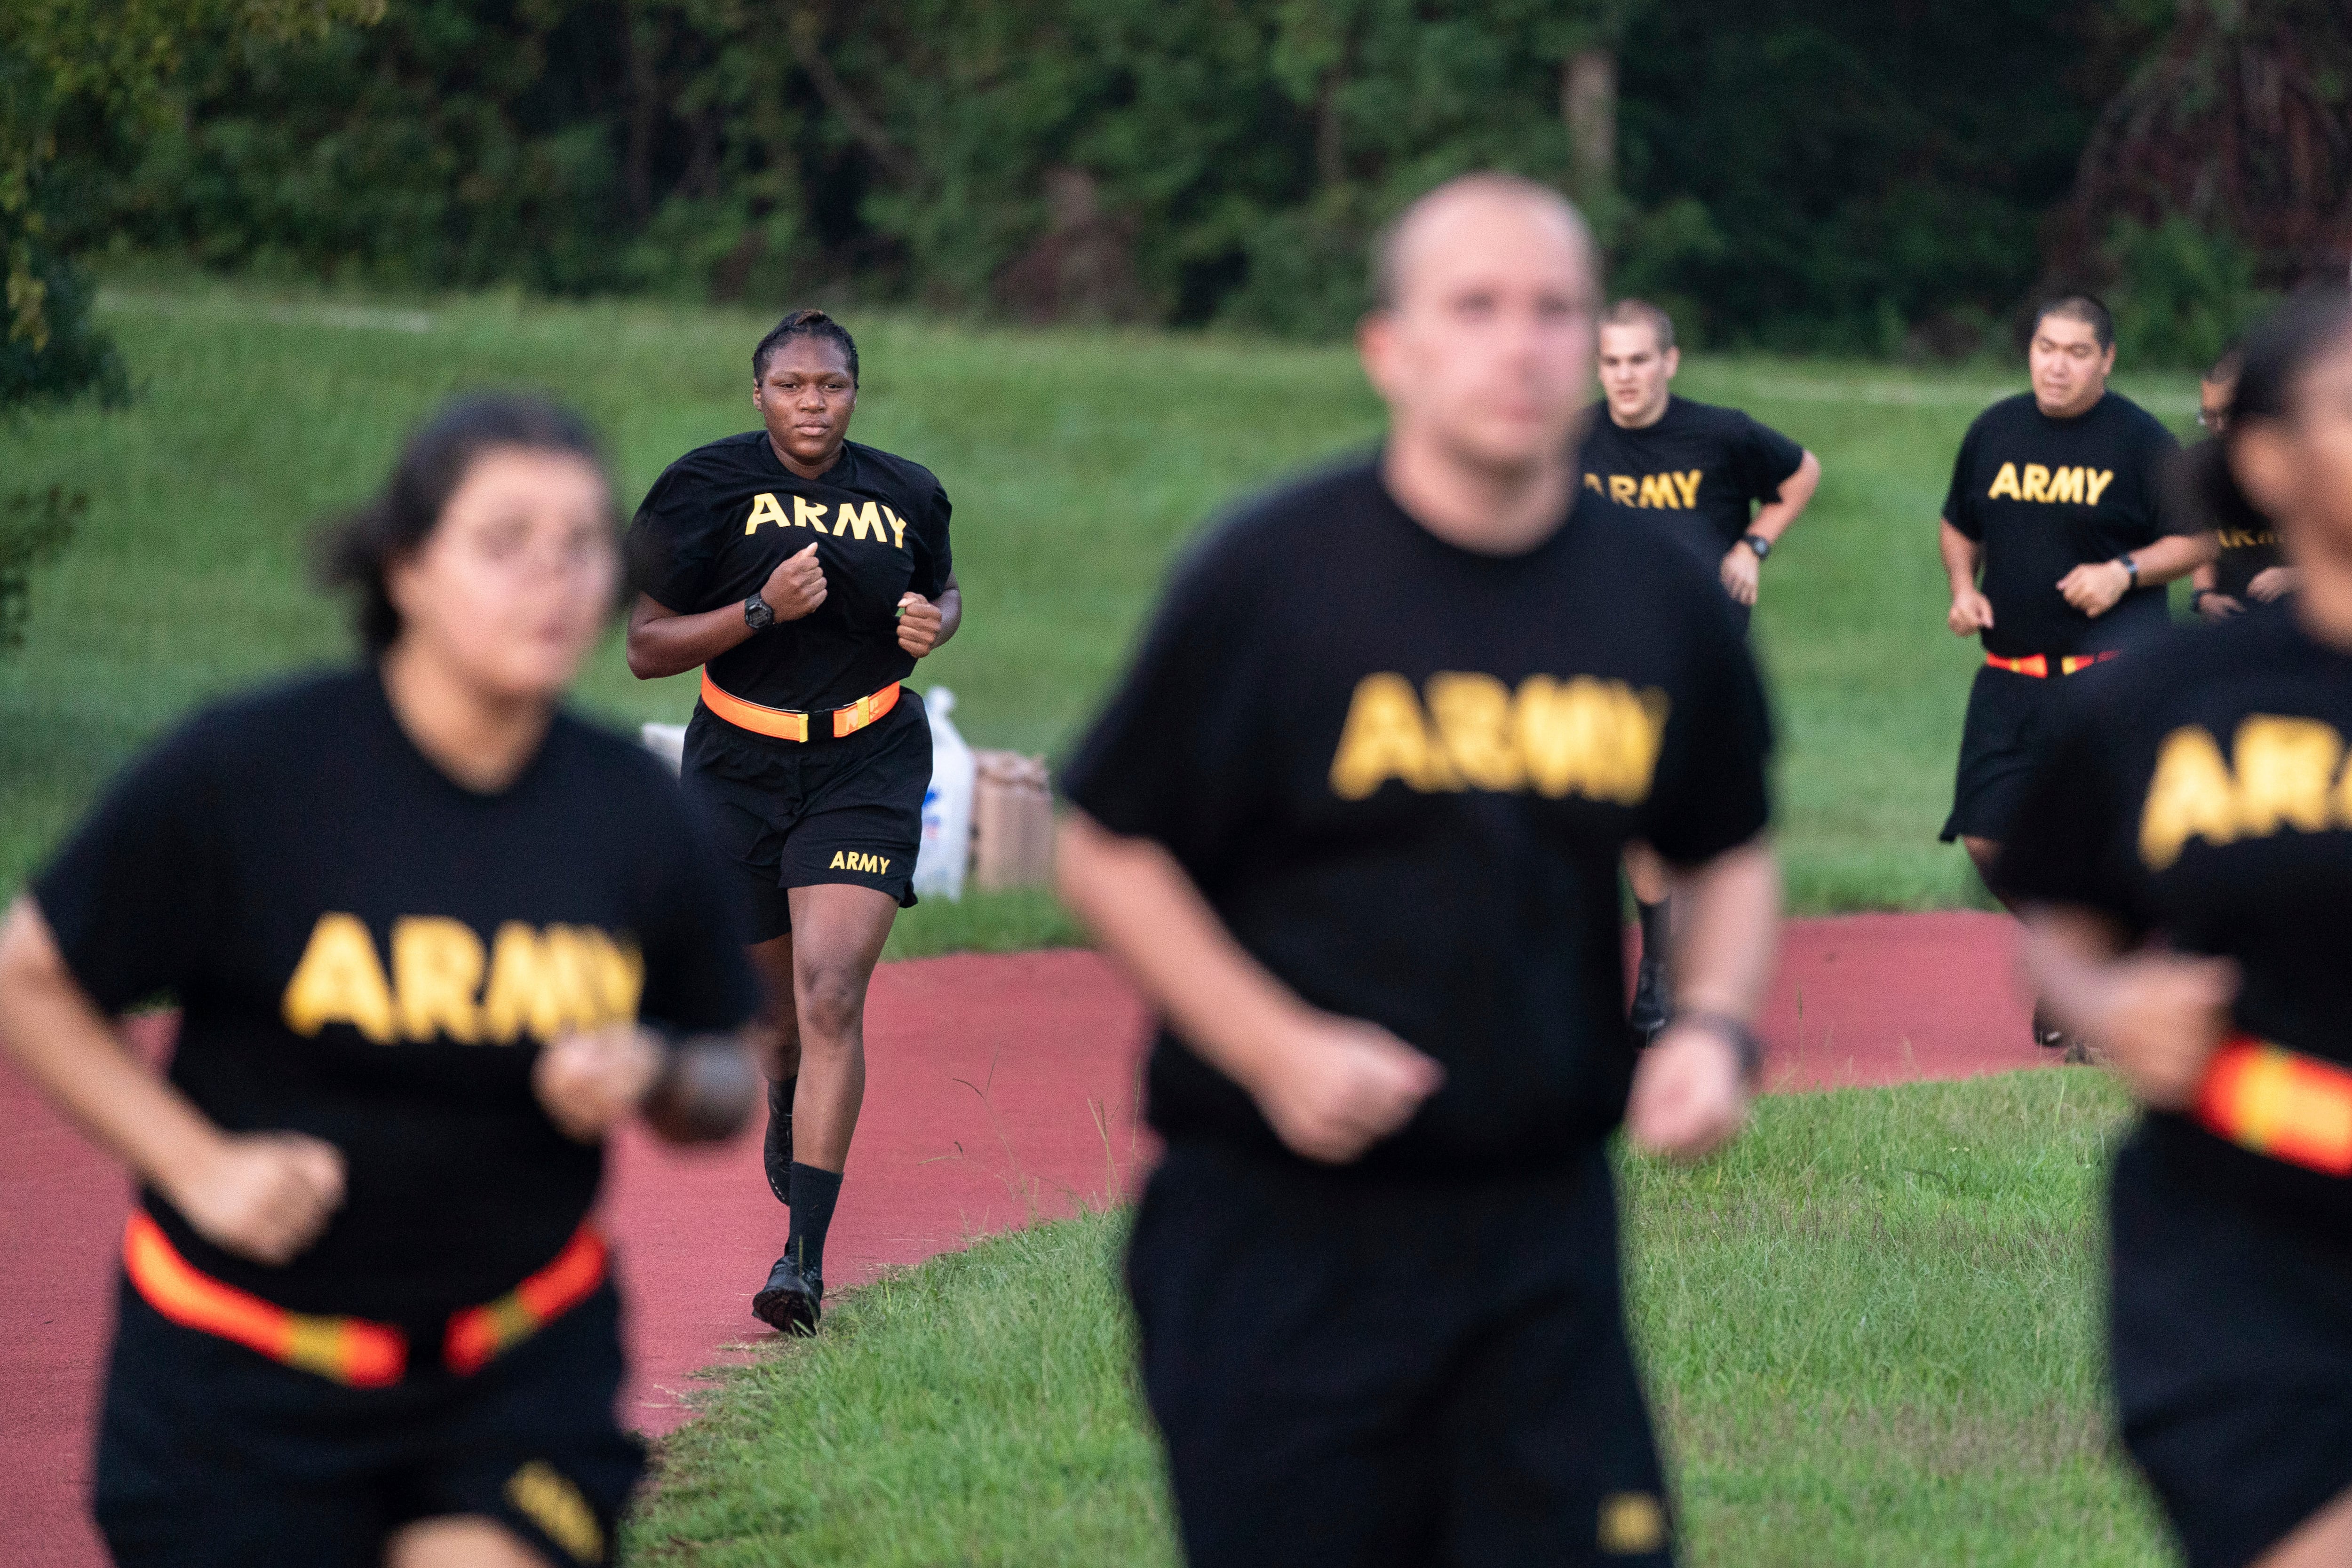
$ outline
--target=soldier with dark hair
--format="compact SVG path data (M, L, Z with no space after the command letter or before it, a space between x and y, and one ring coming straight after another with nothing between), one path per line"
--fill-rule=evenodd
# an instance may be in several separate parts
M95 1515L123 1568L502 1568L609 1563L644 1453L614 1418L625 1365L607 1249L592 1218L607 1134L634 1113L676 1142L724 1136L748 1118L757 1090L740 1031L758 1003L710 855L674 784L641 749L561 713L562 694L613 622L621 578L615 513L594 444L578 419L539 400L494 396L454 402L415 433L383 491L332 537L327 575L356 597L363 663L210 707L129 768L0 925L0 1039L31 1079L140 1177L141 1200L129 1223L95 1468ZM169 1071L152 1072L125 1047L113 1019L162 993L183 1009Z
M786 1247L752 1301L755 1314L783 1333L813 1333L820 1316L824 1249L864 1091L863 1016L867 986L898 907L909 906L932 749L924 707L901 691L918 661L956 633L962 610L950 550L950 503L937 477L919 464L846 439L858 392L859 358L852 336L822 310L791 312L753 350L753 400L763 427L699 446L669 466L642 502L630 537L640 591L629 620L628 663L641 679L701 670L700 698L686 734L682 777L736 868L735 887L750 909L751 956L767 986L768 1183L791 1213Z
M1940 838L1961 842L1981 875L1997 857L2039 753L2059 689L2164 628L2168 619L2163 584L2189 571L2210 553L2195 523L2165 500L2165 472L2179 444L2155 416L2106 387L2115 361L2114 323L2105 305L2077 293L2047 301L2036 315L2028 350L2032 391L1998 402L1975 419L1958 450L1939 527L1939 547L1951 593L1947 625L1956 636L1981 638L1985 656L1971 689L1959 749L1953 805ZM2036 1011L2035 1039L2050 1049L2081 1051Z

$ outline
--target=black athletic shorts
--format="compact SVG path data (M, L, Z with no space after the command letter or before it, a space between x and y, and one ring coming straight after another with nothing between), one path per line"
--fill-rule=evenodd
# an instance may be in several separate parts
M2111 1193L2112 1284L2109 1348L2124 1443L2162 1503L2191 1568L2236 1568L2254 1561L2352 1485L2352 1239L2269 1213L2180 1174L2147 1129L2119 1153Z
M1362 1178L1273 1165L1202 1145L1171 1146L1145 1189L1129 1248L1127 1279L1139 1319L1144 1390L1165 1442L1182 1540L1191 1568L1334 1568L1362 1564L1667 1564L1672 1519L1646 1409L1623 1328L1613 1185L1599 1148L1570 1170L1537 1178L1456 1185Z
M907 689L882 720L848 737L794 744L741 732L698 705L686 737L681 779L688 793L703 809L716 844L739 869L751 942L765 942L792 930L788 889L824 883L850 883L888 893L903 908L918 902L910 885L921 838L921 811L932 768L931 731L919 695Z
M1968 704L1958 762L1954 803L1939 839L1948 843L1964 836L2001 841L2026 790L2059 698L2061 683L2094 677L2095 671L2039 678L1986 665L1978 670Z
M509 1527L557 1565L612 1563L618 1521L645 1465L642 1446L616 1426L614 1408L624 1370L616 1296L611 1283L468 1378L432 1369L386 1389L355 1389L278 1363L242 1345L166 1321L124 1283L101 1416L95 1469L94 1514L120 1568L381 1568L387 1536L410 1521L446 1515L486 1515Z

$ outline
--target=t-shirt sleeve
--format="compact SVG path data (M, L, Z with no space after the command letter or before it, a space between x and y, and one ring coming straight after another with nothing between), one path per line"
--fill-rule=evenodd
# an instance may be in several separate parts
M1213 546L1178 572L1123 679L1061 773L1060 788L1072 803L1114 834L1154 840L1197 877L1214 863L1262 794L1275 764L1263 743L1259 724L1269 644L1268 628L1249 624L1244 573Z
M1975 487L1972 478L1980 425L1971 425L1955 458L1951 478L1942 512L1943 520L1971 540L1982 541L1984 527L1977 513Z
M1991 873L1991 884L2011 903L2074 905L2092 909L2120 922L2134 937L2144 934L2153 923L2146 882L2134 852L2135 834L2127 830L2134 813L2117 777L2118 741L2107 719L2111 710L2077 694L2061 717L2056 734L2033 770Z
M1769 504L1779 499L1782 484L1801 467L1806 450L1796 441L1750 417L1744 416L1736 448L1738 478L1748 498Z
M910 591L935 601L945 589L953 570L950 528L951 505L942 486L934 484L930 504L925 507L922 523L915 531Z
M757 982L744 953L739 906L717 858L671 781L663 778L654 787L667 792L659 814L668 819L668 831L659 836L656 875L651 881L650 916L642 926L646 978L639 1012L647 1022L686 1032L725 1031L739 1028L754 1015L761 1000Z
M716 557L719 523L709 506L703 487L680 462L665 472L647 493L634 519L626 540L626 557L635 588L667 609L680 614L700 612L710 568Z
M1769 823L1770 801L1768 766L1773 739L1769 708L1759 673L1727 605L1706 604L1685 690L1671 699L1641 835L1668 861L1684 867L1698 864L1753 840Z
M72 976L101 1011L113 1015L144 1000L184 990L201 970L209 936L228 928L226 855L217 827L219 783L201 731L192 727L168 739L121 774L30 886L31 893Z

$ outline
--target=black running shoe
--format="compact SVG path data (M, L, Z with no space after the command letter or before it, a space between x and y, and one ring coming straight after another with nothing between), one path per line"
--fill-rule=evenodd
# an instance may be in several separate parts
M779 1333L802 1336L814 1335L820 1317L823 1281L815 1272L803 1272L788 1253L777 1260L764 1287L753 1297L752 1309L756 1316Z
M793 1159L792 1117L796 1078L782 1081L770 1080L767 1086L768 1119L763 1144L763 1158L766 1176L777 1202L789 1205L789 1173Z
M2037 1002L2034 1011L2032 1027L2035 1043L2041 1049L2052 1051L2065 1051L2068 1047L2068 1039L2063 1030L2051 1021L2041 1004Z
M1645 1046L1653 1041L1666 1025L1671 1007L1664 962L1645 957L1639 964L1635 992L1629 1010L1628 1022L1639 1043Z

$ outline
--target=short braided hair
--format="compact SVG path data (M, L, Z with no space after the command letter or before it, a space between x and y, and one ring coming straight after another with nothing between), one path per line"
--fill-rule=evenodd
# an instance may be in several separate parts
M755 386L763 381L768 363L775 351L792 339L805 337L832 341L843 354L852 384L856 386L859 377L859 356L851 334L825 312L810 307L791 311L760 340L751 354Z

